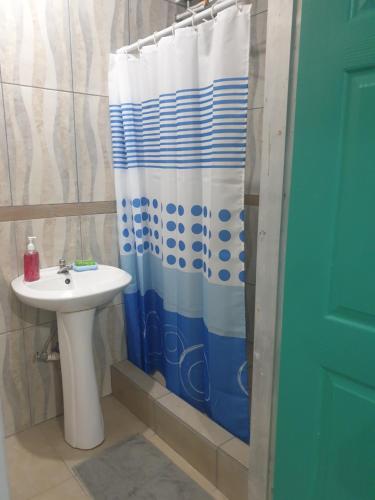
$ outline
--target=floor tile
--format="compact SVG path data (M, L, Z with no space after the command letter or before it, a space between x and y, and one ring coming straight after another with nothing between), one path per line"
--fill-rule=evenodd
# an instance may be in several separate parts
M45 492L34 497L30 500L86 500L90 497L84 492L79 483L76 479L72 478L55 487L46 491Z
M10 488L12 493L12 500L26 500L56 486L72 477L71 473L41 431L38 425L6 439L6 449L8 472Z
M63 423L63 417L57 417L11 437L7 438L6 445L10 484L12 495L12 500L83 500L90 497L84 486L73 473L72 467L83 461L88 459L120 441L127 439L139 433L155 446L192 479L196 482L210 495L216 500L227 500L225 496L209 481L150 429L146 426L124 406L111 395L102 399L102 403L106 434L106 440L101 446L88 451L71 448L64 440Z
M142 432L146 431L146 426L112 396L108 396L102 399L102 404L106 437L104 443L97 447L91 450L81 450L73 448L64 441L63 417L59 417L46 422L39 426L44 436L57 453L64 461L66 465L70 468L84 460L90 458L110 446L120 441Z

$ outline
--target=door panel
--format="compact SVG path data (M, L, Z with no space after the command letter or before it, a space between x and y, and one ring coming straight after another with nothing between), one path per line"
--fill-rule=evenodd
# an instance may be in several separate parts
M344 102L348 108L344 111L343 126L343 133L341 144L342 165L338 212L335 230L336 235L334 259L332 263L334 268L331 296L332 306L335 310L344 308L350 316L351 310L365 316L370 315L373 319L372 314L375 309L375 293L368 294L371 283L375 283L375 268L372 264L375 256L375 242L373 229L375 210L375 198L374 194L375 178L374 160L375 156L375 131L370 125L373 118L375 98L375 68L362 71L353 71L347 75L344 93Z
M315 484L316 488L315 499L324 499L349 498L353 500L359 498L374 498L373 494L375 486L374 462L375 414L375 392L373 388L362 385L354 381L337 374L327 371L324 375L322 398L324 409L321 413L321 420L320 425L321 439L318 459L319 463L318 473ZM358 461L358 454L354 451L361 449L361 459Z
M284 298L274 491L274 500L375 500L375 0L303 0L291 196L289 216Z

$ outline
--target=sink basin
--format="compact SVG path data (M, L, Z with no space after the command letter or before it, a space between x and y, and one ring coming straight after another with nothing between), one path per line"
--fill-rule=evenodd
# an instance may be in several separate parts
M12 281L13 290L21 301L31 306L58 312L74 312L94 308L109 302L125 287L131 282L131 276L126 272L118 268L104 265L99 265L97 270L80 272L71 271L67 274L57 274L58 267L45 268L40 271L40 280L32 282L25 282L22 275Z
M122 270L111 266L99 265L97 270L79 272L71 271L66 274L57 274L58 267L42 269L40 273L40 280L32 282L24 282L23 275L12 281L12 288L21 301L33 307L56 311L63 388L65 441L74 448L89 449L96 447L104 440L104 426L94 364L92 339L96 308L109 302L132 281L131 275Z

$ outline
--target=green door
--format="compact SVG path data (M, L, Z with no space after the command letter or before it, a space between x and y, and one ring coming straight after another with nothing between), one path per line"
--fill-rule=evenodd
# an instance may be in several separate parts
M295 142L293 161L291 199L289 212L277 427L274 500L375 500L375 0L303 0L300 54L297 91Z

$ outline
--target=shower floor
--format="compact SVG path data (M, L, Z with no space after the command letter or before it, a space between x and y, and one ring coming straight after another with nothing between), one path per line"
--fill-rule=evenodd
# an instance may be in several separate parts
M130 411L111 395L102 399L102 405L106 430L106 440L101 446L89 451L85 451L71 448L64 440L63 429L63 416L57 417L32 427L24 431L6 438L7 469L12 500L82 500L91 498L84 486L74 472L73 467L101 453L108 448L137 435L141 435L164 454L187 475L216 500L225 500L225 496L221 493L205 478Z

